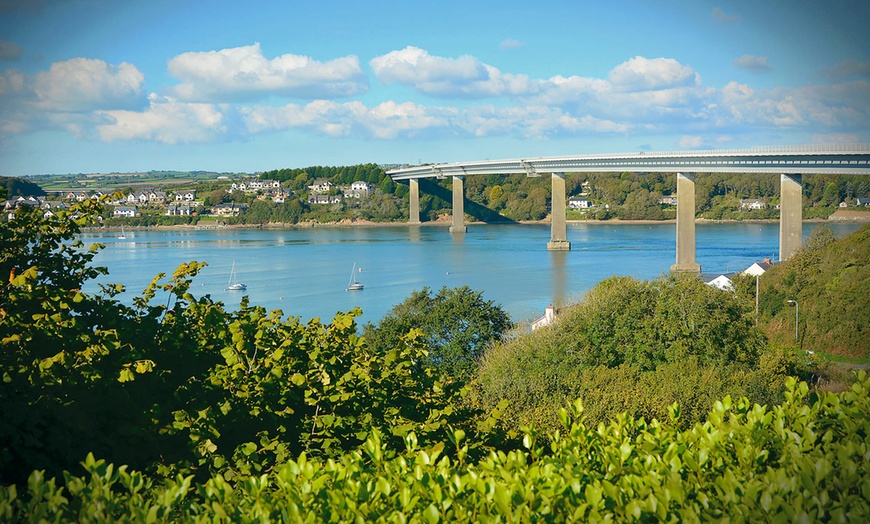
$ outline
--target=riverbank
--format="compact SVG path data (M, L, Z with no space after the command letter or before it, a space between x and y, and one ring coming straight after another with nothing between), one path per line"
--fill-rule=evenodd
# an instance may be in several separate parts
M306 221L294 224L286 223L244 224L220 224L212 223L141 226L123 226L126 231L159 231L206 230L222 229L233 230L275 230L325 228L362 228L408 226L409 222L379 222L357 219L344 219L339 221L329 222ZM624 220L615 218L606 220L567 220L566 223L573 225L579 224L596 225L647 225L676 224L676 219L654 220ZM823 219L819 218L803 219L803 223L861 222L870 220L870 213L853 216ZM696 218L696 224L756 223L760 224L771 223L778 223L779 219L719 220ZM550 221L546 219L537 221L503 221L497 222L465 221L466 226L492 224L550 225ZM450 226L451 222L449 218L413 224L420 227ZM84 227L83 231L121 231L121 226Z

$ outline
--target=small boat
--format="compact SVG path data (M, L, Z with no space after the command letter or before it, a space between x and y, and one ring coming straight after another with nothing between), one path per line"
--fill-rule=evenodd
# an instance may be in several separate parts
M119 236L116 238L121 239L125 239L127 238L125 234L123 224L121 227L121 232Z
M356 272L356 268L355 263L351 273L349 284L346 290L349 291L356 291L364 289L364 285L356 280L354 276Z
M246 290L247 287L246 284L238 282L237 280L235 268L235 260L233 264L230 277L228 283L227 290Z

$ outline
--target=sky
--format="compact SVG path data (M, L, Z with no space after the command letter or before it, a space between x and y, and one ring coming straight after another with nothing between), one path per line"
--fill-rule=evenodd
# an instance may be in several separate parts
M745 148L759 146L870 142L870 3L865 0L535 0L436 0L231 0L0 0L0 175L139 172L155 170L246 172L324 165L435 163L621 152Z

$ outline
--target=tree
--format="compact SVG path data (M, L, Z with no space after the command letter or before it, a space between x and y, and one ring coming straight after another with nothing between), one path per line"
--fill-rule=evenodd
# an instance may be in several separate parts
M364 337L370 346L377 348L395 347L400 344L401 338L417 327L423 331L429 353L423 365L436 367L458 381L467 381L478 366L478 362L490 344L500 339L512 326L510 318L498 304L483 299L482 292L472 290L467 286L449 289L445 286L434 296L429 288L425 287L420 291L415 291L404 301L396 306L376 325L368 322L364 327Z

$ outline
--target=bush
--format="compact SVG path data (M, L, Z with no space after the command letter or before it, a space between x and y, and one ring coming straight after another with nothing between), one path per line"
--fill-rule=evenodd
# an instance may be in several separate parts
M694 277L670 276L651 281L641 281L625 277L614 277L601 282L586 295L581 303L561 311L555 324L496 345L485 356L473 382L474 400L484 410L493 409L502 399L510 402L504 413L506 428L515 430L524 424L552 430L556 424L556 409L577 396L587 401L587 415L598 422L625 410L631 415L663 417L670 403L680 401L686 404L686 424L698 421L711 400L726 394L751 394L753 400L768 402L772 398L748 387L749 380L758 380L760 358L766 351L766 342L737 296L704 284ZM784 376L776 374L764 375L765 385Z

